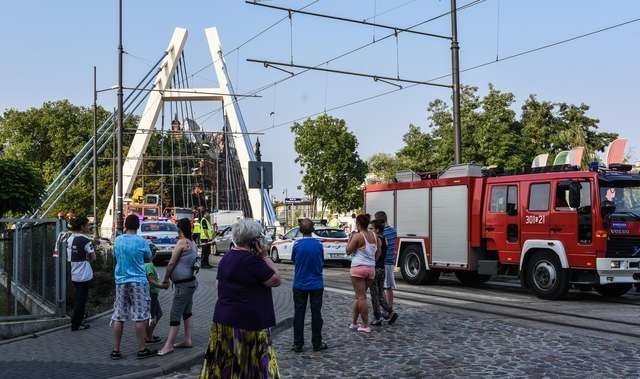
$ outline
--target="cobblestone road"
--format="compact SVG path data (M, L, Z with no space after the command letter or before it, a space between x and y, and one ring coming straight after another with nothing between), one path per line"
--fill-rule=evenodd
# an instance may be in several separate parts
M590 377L640 377L640 346L625 342L524 325L520 323L474 314L455 313L440 307L400 304L398 310L401 315L396 324L377 327L368 335L348 330L351 296L345 293L325 291L323 312L325 339L330 348L322 352L313 352L310 345L310 326L305 330L306 344L304 353L291 352L292 330L286 330L275 337L274 342L282 376L287 378L308 377L382 377L405 378L428 377L516 377L557 378ZM199 365L163 378L175 379L196 378L199 371Z

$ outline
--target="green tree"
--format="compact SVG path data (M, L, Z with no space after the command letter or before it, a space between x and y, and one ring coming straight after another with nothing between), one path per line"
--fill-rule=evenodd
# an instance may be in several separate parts
M11 158L4 158L0 160L0 175L3 179L2 186L0 186L0 217L4 217L10 212L16 215L20 215L34 210L45 190L44 182L41 176L33 166L25 161Z
M31 164L41 173L45 183L50 183L74 157L92 136L93 122L93 108L73 105L67 100L46 102L40 107L33 107L24 111L13 109L6 110L0 118L0 141L5 144L4 153L6 157L23 160ZM72 210L77 213L92 214L92 174L90 169L84 172L60 200L51 214L55 214L57 210ZM113 150L110 143L99 159L99 173L98 204L104 209L112 193L112 166ZM125 152L134 134L128 132L137 125L137 117L128 117L125 121ZM102 124L109 114L104 108L98 107L98 125Z
M361 189L367 170L367 165L359 156L356 150L358 143L356 138L348 129L344 120L339 119L326 115L321 115L315 119L307 119L303 124L295 123L291 129L295 135L294 146L297 156L296 161L303 168L303 177L302 181L306 193L310 195L314 202L320 199L331 209L342 212L362 207L363 201Z
M376 153L367 160L368 172L374 177L370 180L366 180L370 183L387 182L392 181L396 173L399 169L400 162L396 155L383 153Z
M396 169L410 170L417 172L429 171L433 164L433 152L434 140L432 136L428 133L423 132L420 128L410 123L408 131L403 136L403 141L405 145L397 152L398 161L395 166Z

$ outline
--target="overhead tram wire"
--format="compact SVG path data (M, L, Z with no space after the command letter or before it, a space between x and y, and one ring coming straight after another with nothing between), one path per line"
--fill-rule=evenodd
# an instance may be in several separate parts
M536 52L570 42L596 34L623 26L640 21L640 17L623 22L562 40L519 52L514 54L466 68L460 70L461 73L470 71L508 60ZM319 115L327 111L337 110L385 96L397 92L418 86L418 84L412 84L401 88L398 88L362 98L321 111L313 113L285 122L280 123L273 126L255 130L255 132L264 132L273 129L289 125L302 120ZM438 80L451 76L451 72L428 80L427 82Z
M413 30L413 28L401 28L393 26L375 23L364 20L357 20L349 18L318 13L301 10L297 10L290 8L283 7L250 1L246 0L245 3L262 7L280 10L289 12L289 14L293 14L297 13L305 15L335 20L352 23L374 26L375 27L393 30L396 32L403 32L444 39L451 40L451 37L443 35Z
M376 18L377 17L384 15L403 7L408 5L418 0L410 0L398 5L387 9L378 13L376 13L372 16L368 18L363 19L364 21L368 21Z
M357 47L349 50L312 67L316 68L331 63L346 56L350 55L389 38L393 37L397 34L394 32L385 36ZM250 91L245 92L247 93L256 95L274 86L305 73L309 71L307 68L298 72L292 73L288 76L262 86ZM446 16L450 15L452 11L451 10L432 17L403 29L413 29L434 21ZM210 117L222 111L222 108L232 105L245 99L233 99L231 103L218 107L217 109L207 112L200 116L201 119L208 116ZM457 6L456 11L461 11L486 2L488 0L474 0L466 4L458 7Z
M260 36L273 28L282 22L288 19L289 17L288 15L279 19L267 27L263 29L242 43L236 47L230 50L226 53L221 56L224 58L251 42ZM208 68L222 58L217 58L212 62L207 64L197 70L193 73L188 76L191 78ZM321 0L314 0L308 4L298 9L301 10L305 9L315 4Z

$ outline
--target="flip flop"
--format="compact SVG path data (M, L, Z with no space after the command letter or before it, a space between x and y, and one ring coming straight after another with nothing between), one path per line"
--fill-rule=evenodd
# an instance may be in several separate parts
M159 356L165 356L173 352L174 352L174 350L170 350L166 352L158 351L156 354Z
M184 349L193 348L193 346L191 345L186 345L182 343L177 343L179 344L174 344L173 347L179 349Z

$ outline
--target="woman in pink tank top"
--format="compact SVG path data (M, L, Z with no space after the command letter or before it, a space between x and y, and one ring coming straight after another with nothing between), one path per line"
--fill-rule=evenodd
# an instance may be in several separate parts
M370 333L368 318L368 308L366 296L366 291L372 282L375 276L375 262L379 248L379 242L374 232L368 230L370 219L370 215L360 214L356 218L357 233L352 233L346 248L347 254L352 254L350 274L355 294L352 310L352 322L349 328L356 329L361 332ZM362 320L362 324L357 323L359 318Z

